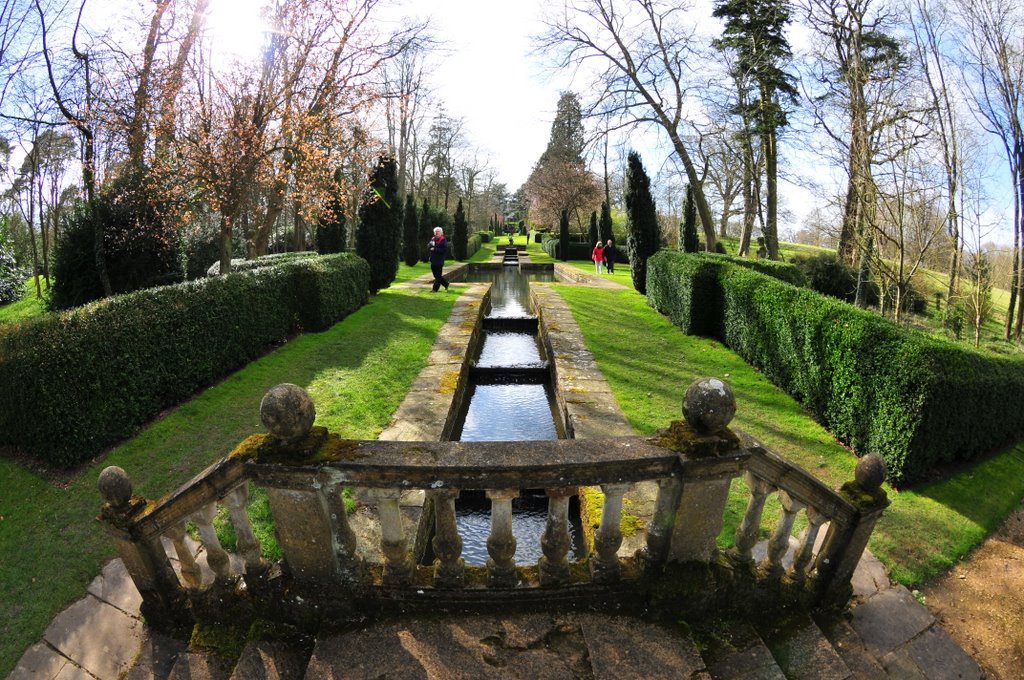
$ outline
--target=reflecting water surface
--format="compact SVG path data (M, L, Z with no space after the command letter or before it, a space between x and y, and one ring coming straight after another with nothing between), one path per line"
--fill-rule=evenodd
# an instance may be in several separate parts
M536 384L478 384L471 387L468 398L469 403L460 434L455 439L463 441L504 441L557 439L558 435L551 408L551 397L548 386Z
M491 282L491 310L488 316L500 318L532 316L529 303L529 281L553 280L553 275L549 272L537 272L521 273L517 267L504 267L500 269L488 269L472 268L467 276L467 282Z
M478 366L487 367L510 366L508 367L534 365L541 361L540 349L534 335L522 332L504 331L490 331L485 334L477 363Z

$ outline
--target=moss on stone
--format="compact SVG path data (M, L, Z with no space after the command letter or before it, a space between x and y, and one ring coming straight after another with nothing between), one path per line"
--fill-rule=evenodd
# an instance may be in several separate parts
M248 628L237 627L224 624L215 624L197 623L193 629L189 644L191 651L212 653L232 665L237 661L248 639Z
M458 386L461 373L459 370L454 370L450 371L446 371L442 376L436 391L442 394L454 394Z
M880 488L876 491L872 493L864 489L854 481L844 483L841 489L841 493L853 504L859 508L864 509L871 509L889 506L889 501L887 495L884 489Z
M588 552L592 552L594 548L594 536L600 525L603 513L604 493L597 487L579 487L581 523ZM624 537L629 537L646 528L646 522L639 517L631 514L623 507L620 514L620 531ZM624 506L632 502L627 498L623 499Z
M737 435L728 429L709 435L699 433L684 420L673 420L669 427L658 431L648 442L654 445L669 449L692 458L703 458L717 456L734 452L740 448L740 441Z

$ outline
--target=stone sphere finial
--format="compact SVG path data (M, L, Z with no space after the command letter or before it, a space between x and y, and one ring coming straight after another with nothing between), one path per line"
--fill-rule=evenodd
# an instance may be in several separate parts
M132 483L125 470L117 466L108 466L101 473L98 480L98 485L102 498L114 508L124 507L131 499L133 492Z
M270 389L261 401L260 409L261 421L275 438L285 443L293 442L303 438L309 433L316 415L315 407L312 400L306 391L294 384L282 383Z
M687 389L683 398L683 415L687 422L698 432L707 434L721 431L727 427L736 413L736 402L733 392L727 383L715 377L705 377L694 381Z
M879 489L886 478L887 472L885 461L882 457L874 453L870 453L861 457L856 466L855 471L855 481L862 489L872 494Z

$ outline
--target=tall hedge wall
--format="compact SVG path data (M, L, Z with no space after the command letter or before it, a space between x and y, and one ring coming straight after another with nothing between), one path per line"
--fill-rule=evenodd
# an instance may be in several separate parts
M54 464L71 466L90 457L103 448L129 436L144 422L262 354L268 347L299 330L324 330L368 301L369 268L365 260L343 253L116 296L59 314L51 314L0 332L0 444L17 445Z
M872 313L718 259L663 251L650 260L647 301L688 333L715 336L797 399L839 439L861 454L874 451L886 458L891 482L899 486L922 479L938 463L969 459L1024 436L1024 361L987 356L898 326Z

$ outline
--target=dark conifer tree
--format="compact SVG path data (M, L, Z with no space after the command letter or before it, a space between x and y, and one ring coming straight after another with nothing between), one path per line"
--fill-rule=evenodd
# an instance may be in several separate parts
M588 244L591 248L599 239L598 219L596 211L593 211L590 218L590 222L588 232Z
M700 245L697 231L696 216L696 210L693 193L692 186L687 183L686 188L683 210L682 235L681 248L684 252L691 253L698 252Z
M420 258L420 251L417 213L412 194L407 194L403 219L403 243L402 247L403 259L406 265L411 266L416 265Z
M468 256L468 225L465 214L462 199L460 198L455 211L452 238L452 243L454 251L454 255L457 260L465 260Z
M560 218L559 229L559 259L563 261L567 261L569 256L569 218L567 210L562 210Z
M628 155L625 183L625 198L628 232L626 249L629 256L631 277L635 288L642 294L646 294L646 281L647 261L659 248L659 230L656 213L656 206L651 192L650 181L638 153L632 150Z
M357 231L357 254L367 260L370 265L369 291L374 294L394 281L398 269L402 227L402 205L398 196L397 165L394 158L381 156L370 180L370 186L364 195L359 212L360 221Z
M602 202L600 219L599 224L599 233L601 241L606 244L608 240L613 239L612 220L610 207L607 202Z
M346 218L344 212L344 206L340 196L336 193L332 196L328 209L320 216L316 231L316 248L319 253L326 254L342 252L345 248L347 235L346 230Z
M426 263L429 259L429 242L433 235L433 228L439 225L435 225L428 200L424 198L420 212L418 222L419 231L418 236L418 244L420 260Z

